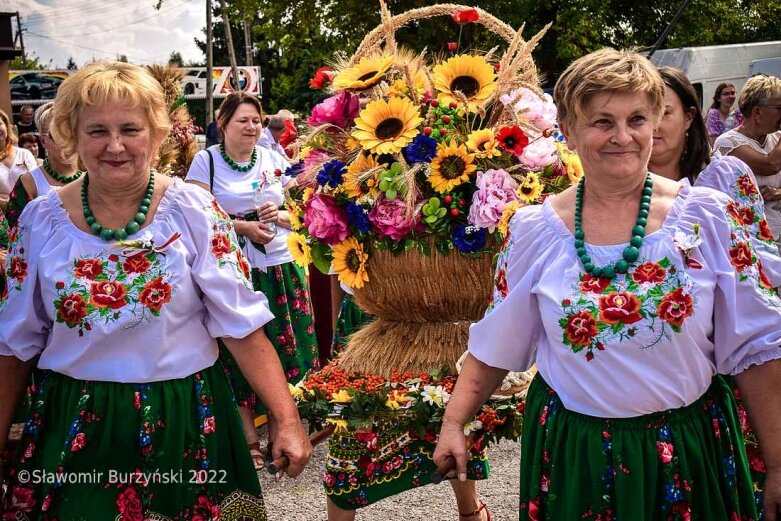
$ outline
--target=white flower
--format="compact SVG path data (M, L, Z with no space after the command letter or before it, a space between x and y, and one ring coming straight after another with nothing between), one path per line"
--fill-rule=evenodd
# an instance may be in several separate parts
M674 243L678 249L680 249L685 255L689 255L692 251L700 246L702 242L702 240L699 234L699 227L695 227L695 234L686 234L681 231L676 231L674 235Z
M482 429L482 423L480 420L476 420L466 424L463 429L463 432L466 437L474 431Z
M146 230L142 235L137 238L138 243L140 248L145 249L151 249L153 245L153 237L151 233Z
M432 405L436 405L443 408L447 403L449 401L450 395L442 385L435 386L437 387L429 385L424 387L421 397L423 401Z

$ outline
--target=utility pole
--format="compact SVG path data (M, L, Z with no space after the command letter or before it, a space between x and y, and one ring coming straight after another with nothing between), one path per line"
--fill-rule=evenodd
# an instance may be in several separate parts
M221 0L222 15L225 28L227 48L233 77L236 85L236 90L240 91L243 90L238 72L238 70L230 23L226 2L226 0Z
M212 19L212 4L211 0L206 0L206 55L207 59L206 96L206 126L213 121L214 106L213 105L213 42Z
M22 56L22 62L26 65L27 60L26 59L25 49L23 41L23 34L20 17L18 10L16 13L17 29L17 35L19 39Z
M253 66L253 44L251 40L251 36L250 23L246 18L243 22L244 35L245 41L245 66Z

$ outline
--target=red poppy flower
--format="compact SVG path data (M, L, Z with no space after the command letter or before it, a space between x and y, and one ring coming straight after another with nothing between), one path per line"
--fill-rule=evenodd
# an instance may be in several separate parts
M74 271L74 276L78 278L86 278L90 280L93 280L102 273L102 267L100 259L92 258L90 259L81 259L76 261L76 265Z
M683 288L679 288L674 291L664 296L657 308L657 315L663 320L674 326L680 327L683 323L685 319L692 315L693 311L693 301L692 297L684 292Z
M131 274L135 273L142 274L147 272L151 265L150 261L147 258L145 253L141 252L127 258L123 263L122 266L123 271L127 274Z
M581 311L568 317L565 329L565 333L570 342L575 346L586 346L590 344L591 340L598 332L595 321L591 314L585 311Z
M320 67L316 72L313 78L309 83L310 87L319 90L331 83L334 75L332 70L328 67Z
M729 250L731 262L736 269L740 272L744 271L745 269L753 264L753 258L751 249L746 242L739 242Z
M756 195L758 192L757 188L753 180L747 175L743 175L737 179L737 184L741 192L747 196Z
M108 308L116 310L126 305L127 290L124 285L116 281L102 281L98 282L93 282L90 287L90 300L92 304L99 308Z
M623 291L618 292L611 292L607 295L600 298L599 305L600 313L599 317L600 321L610 324L624 323L625 324L632 324L641 320L642 318L639 312L641 305L636 295Z
M666 270L658 264L654 262L645 262L636 268L631 276L638 284L647 283L653 283L657 284L663 282L666 274Z
M451 14L453 21L457 23L462 25L468 23L476 22L480 17L478 12L474 9L465 9L467 10L458 11Z
M231 243L229 238L227 234L223 233L216 233L212 239L212 252L218 259L227 254L231 253Z
M157 278L147 283L144 287L139 295L139 302L146 306L155 312L159 312L162 306L171 301L172 288L170 284L164 281L161 277Z
M512 127L505 127L500 130L496 136L497 141L502 148L509 153L519 156L523 153L524 148L528 145L529 140L525 133L517 125Z
M58 307L57 314L59 319L70 326L74 326L79 324L83 318L87 317L86 303L81 295L77 294L72 294L62 299Z
M10 262L9 271L9 278L17 280L19 283L23 283L27 275L27 262L23 258L15 256L11 258Z

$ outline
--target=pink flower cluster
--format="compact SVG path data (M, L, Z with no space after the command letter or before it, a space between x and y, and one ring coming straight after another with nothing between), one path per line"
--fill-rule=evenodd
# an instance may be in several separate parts
M407 209L405 203L399 199L395 199L391 200L384 197L378 199L376 206L369 212L369 220L373 224L375 231L394 240L400 240L417 226L420 218L420 212L415 212L413 216L407 215Z
M541 136L528 144L524 149L519 159L531 170L540 170L554 162L557 157L557 151L554 139L549 137L547 138Z
M336 95L328 98L314 107L310 116L307 121L310 126L315 127L325 124L331 124L343 128L347 128L352 125L354 119L358 116L360 109L360 102L358 97L351 94L349 92L343 91Z
M493 231L501 219L505 208L508 204L518 199L516 194L517 182L513 180L509 173L502 169L496 170L491 169L477 174L476 183L477 190L474 194L468 218L470 224Z
M348 219L346 211L338 205L335 199L329 196L319 194L312 197L305 205L304 220L304 224L313 237L327 244L332 246L345 240L349 234Z
M521 88L513 91L500 97L500 101L506 106L511 106L517 114L522 114L526 117L541 131L547 130L553 127L556 122L557 116L557 109L551 96L545 92L542 97L527 88Z

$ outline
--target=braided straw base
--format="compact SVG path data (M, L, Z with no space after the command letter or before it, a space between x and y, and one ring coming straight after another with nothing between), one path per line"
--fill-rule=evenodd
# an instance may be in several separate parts
M375 321L361 329L349 338L347 348L340 356L341 364L345 370L363 373L372 373L389 377L392 371L427 372L434 369L448 368L454 372L456 362L467 346L469 324L482 318L489 301L493 278L492 255L485 254L478 258L467 257L454 252L445 256L435 251L432 244L432 253L427 257L415 249L397 256L386 250L374 250L368 262L369 281L364 288L355 291L354 300L366 312L376 317Z

